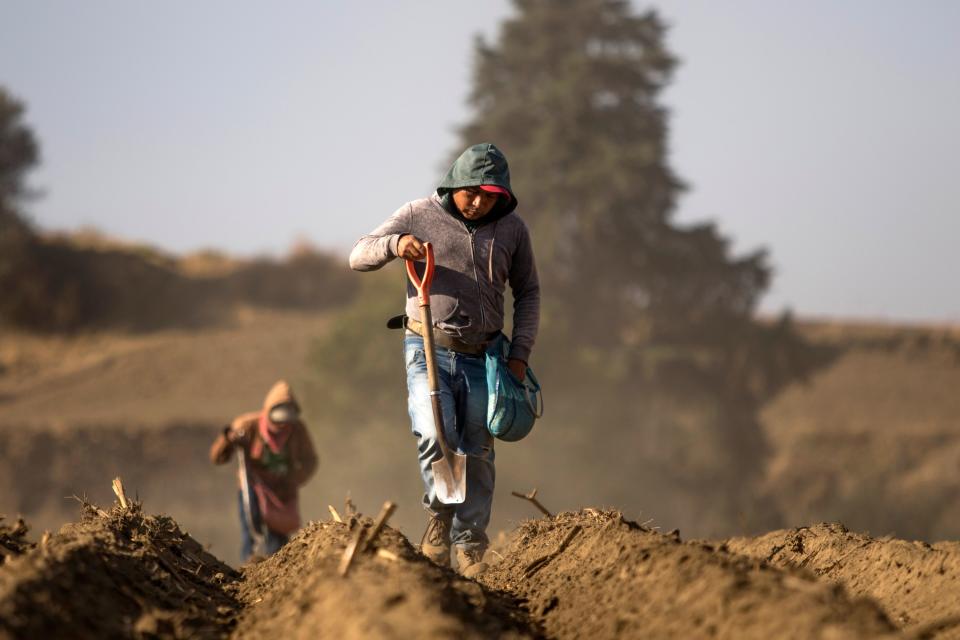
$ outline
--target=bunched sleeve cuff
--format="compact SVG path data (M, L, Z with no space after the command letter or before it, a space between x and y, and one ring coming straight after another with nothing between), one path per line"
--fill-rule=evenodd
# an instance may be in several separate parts
M511 345L508 357L510 359L519 359L528 364L531 351L531 348L527 346L518 344L514 342Z

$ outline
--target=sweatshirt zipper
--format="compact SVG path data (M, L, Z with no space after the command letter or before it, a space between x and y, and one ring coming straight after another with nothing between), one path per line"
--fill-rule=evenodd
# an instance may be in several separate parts
M477 228L471 229L468 228L471 244L471 256L474 273L478 291L478 297L480 308L481 331L484 331L486 326L484 312L483 308L484 304L481 285L476 263L476 252L475 237Z

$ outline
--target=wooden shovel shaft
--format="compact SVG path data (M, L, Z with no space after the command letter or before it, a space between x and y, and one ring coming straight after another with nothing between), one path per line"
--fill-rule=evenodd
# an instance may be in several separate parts
M428 383L437 441L442 458L431 463L438 501L447 504L459 504L465 501L465 473L466 457L462 454L454 454L450 449L446 437L440 393L439 376L437 366L429 292L434 272L434 254L431 242L424 243L426 261L422 279L418 276L414 261L407 259L406 266L408 276L418 295L423 330L424 352L428 376Z
M250 484L250 473L246 457L245 451L242 444L237 444L236 446L243 504L244 516L253 542L252 549L254 555L263 553L264 547L264 537L262 531L256 527L256 523L253 517L252 508L253 502L256 498L252 487Z
M421 304L420 309L422 322L424 329L423 333L424 347L428 378L428 383L437 434L437 441L445 460L450 461L450 450L445 438L444 424L440 394L439 376L437 371L436 358L432 328L432 316L429 304Z

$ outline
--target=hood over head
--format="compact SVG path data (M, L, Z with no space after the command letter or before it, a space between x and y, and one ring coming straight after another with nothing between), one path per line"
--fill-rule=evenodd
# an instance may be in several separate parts
M289 384L284 380L279 380L271 387L266 396L263 407L263 412L268 415L272 409L278 405L289 404L294 406L299 412L299 405L296 400Z
M438 186L437 191L443 202L445 208L453 215L461 217L452 201L451 191L462 188L488 185L503 188L509 195L500 198L492 210L478 222L483 223L491 222L507 215L516 209L518 201L510 185L510 176L507 160L503 153L493 143L481 143L469 147L456 159Z

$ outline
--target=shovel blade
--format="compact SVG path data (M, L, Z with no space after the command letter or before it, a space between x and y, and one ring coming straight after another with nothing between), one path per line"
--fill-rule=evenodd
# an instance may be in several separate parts
M431 464L434 478L434 489L438 500L444 504L459 504L464 502L466 497L466 454L450 452L450 454L446 457Z

